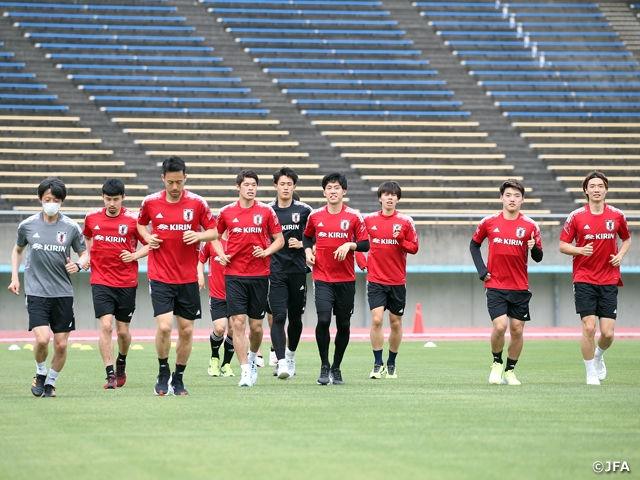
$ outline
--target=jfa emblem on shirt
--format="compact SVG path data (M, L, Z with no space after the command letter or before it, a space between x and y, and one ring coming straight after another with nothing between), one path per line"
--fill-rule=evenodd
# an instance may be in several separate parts
M615 223L614 220L606 220L606 229L609 231L613 231L615 227Z
M65 243L67 234L67 232L62 232L58 231L57 234L57 241L62 244Z
M400 224L393 224L392 230L394 234L395 233L401 231L402 227L402 225Z
M257 226L261 225L262 223L262 218L263 218L261 214L255 214L253 217L254 224Z
M340 226L340 228L344 231L350 230L349 229L350 225L350 221L348 220L342 220Z
M128 225L124 224L120 224L118 228L118 232L121 236L125 236L128 232Z
M518 227L516 230L516 237L518 238L522 238L525 236L526 230L524 227Z
M189 222L193 220L194 216L194 210L192 209L184 209L183 212L183 217L185 221Z
M292 213L292 221L295 223L299 223L300 219L300 214L298 213Z

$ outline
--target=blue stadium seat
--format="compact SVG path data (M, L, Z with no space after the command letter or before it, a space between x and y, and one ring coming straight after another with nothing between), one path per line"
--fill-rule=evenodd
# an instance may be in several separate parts
M352 80L346 79L303 79L282 78L273 80L274 83L289 84L338 84L361 85L441 85L445 85L447 81L441 80L401 80L387 79L383 80L365 79Z
M581 108L588 107L640 107L640 102L537 102L515 101L507 101L505 102L495 102L495 106L503 106L507 107L512 106L543 107Z
M430 61L424 60L390 60L368 59L324 59L302 58L255 58L253 62L260 63L287 63L294 64L298 63L311 64L338 64L347 65L351 64L358 65L428 65Z
M436 75L438 71L432 70L360 70L316 69L281 68L280 68L266 68L262 70L266 73L299 73L303 74L308 73L335 74L347 74L351 75L356 74L385 75Z
M96 40L124 41L128 40L141 41L158 41L170 43L177 42L203 42L205 37L187 37L165 36L135 35L102 35L80 34L52 33L28 33L24 36L34 38L61 39Z
M565 66L588 67L594 67L601 66L605 67L618 66L638 66L638 62L633 62L613 61L609 62L603 61L596 61L592 62L588 61L546 61L544 66ZM533 60L531 61L464 61L460 64L469 65L498 66L513 66L534 67L538 65L538 61Z
M410 105L433 106L461 106L463 102L459 101L419 101L403 100L399 101L387 100L363 100L341 99L297 99L292 101L292 103L304 105L305 104L327 104L362 105Z
M128 81L134 81L138 82L145 81L164 81L187 82L222 82L237 83L242 82L240 78L208 77L186 77L182 76L178 77L156 76L136 76L114 75L101 75L79 74L67 75L67 79L92 80Z
M44 84L31 84L11 83L3 83L5 84L0 84L0 88L4 88L9 89L13 88L16 89L45 89L48 87Z
M24 17L33 18L45 18L49 19L54 18L85 20L110 20L127 21L131 20L149 22L157 21L158 22L182 22L186 21L186 17L173 17L151 16L137 16L115 15L93 15L71 14L65 13L61 14L53 13L16 12L6 12L2 15L6 17L15 18L20 18Z
M482 81L478 84L483 85L520 86L549 86L572 87L601 87L605 86L618 87L622 86L629 87L640 87L640 82L564 82L552 82L530 81Z
M35 78L36 76L35 74L31 73L14 73L0 72L0 78Z
M305 25L363 25L370 26L377 25L384 26L397 25L397 21L388 20L352 20L334 19L328 20L306 19L277 19L255 18L218 18L216 22L223 23L265 23L272 24Z
M534 92L530 91L488 91L487 96L529 96L540 97L545 96L568 97L640 97L640 92L569 92L547 91Z
M102 65L86 64L58 64L56 68L67 69L77 69L88 70L92 69L113 70L153 71L173 71L180 72L191 71L214 72L231 72L233 68L227 67L200 67L196 66L192 67L170 66L140 65L110 65L106 64Z
M236 38L236 42L241 43L275 43L298 44L311 44L334 45L341 45L345 44L350 45L412 45L415 43L411 40L396 40L376 39L372 40L358 39L319 39L281 38L247 38L242 37Z
M601 13L587 13L583 14L575 13L557 13L542 12L538 13L517 13L516 18L535 18L539 17L552 18L561 18L565 19L570 18L605 18L605 15ZM502 13L470 12L437 12L431 11L429 12L420 12L421 16L429 17L433 16L470 17L479 17L502 18Z
M197 51L202 52L209 52L213 51L213 47L203 46L186 46L182 45L178 46L156 45L151 46L145 45L120 45L98 44L90 44L76 43L72 44L50 43L36 43L34 47L39 48L64 49L95 49L118 50L129 50L133 51L137 50L150 51L189 51L193 52Z
M4 63L0 63L0 67L11 68L23 68L25 65L25 63L15 62L2 62Z
M265 115L271 112L267 109L218 109L196 108L170 108L148 107L132 107L128 106L120 107L100 107L100 111L111 112L137 112L160 113L206 113L243 114L254 114Z
M119 10L142 11L155 11L174 12L178 10L177 7L165 7L143 6L103 5L72 4L68 3L57 4L53 3L40 3L18 2L0 2L0 7L40 8L47 9L65 9L88 10Z
M470 71L470 75L493 75L498 76L511 75L524 76L522 75L541 76L585 76L589 77L596 76L640 76L640 72L622 72L600 71L562 71L564 72L556 71L520 71L516 70L512 71L495 71L487 70L485 71Z
M611 118L616 117L640 117L640 113L632 112L621 112L617 113L609 112L503 112L503 116L524 117L589 117L587 118L607 117Z
M470 116L470 112L464 111L404 111L360 110L303 110L300 112L304 115L328 115L373 116L387 116L391 115L410 116Z
M67 106L62 106L40 105L14 105L0 104L0 109L7 110L42 110L61 111L65 111L70 108Z
M584 8L589 9L594 9L599 8L597 4L565 3L542 3L538 4L532 3L509 3L510 8L556 8L571 9L573 8L580 9ZM419 7L452 7L495 8L496 2L413 2L412 5Z
M563 37L567 36L574 37L616 37L618 36L617 32L586 32L582 31L570 32L544 31L529 32L531 37L543 36L544 37ZM517 33L513 31L498 32L494 31L438 31L438 35L467 36L511 36L516 37Z
M10 99L33 100L55 100L59 97L56 95L37 95L15 94L0 94L0 99Z
M233 27L225 28L225 32L256 33L296 34L323 35L404 35L405 31L395 30L343 30L321 29L305 29L261 28Z
M296 53L323 54L332 55L336 54L355 55L419 55L423 52L419 50L392 50L350 49L307 49L295 48L291 49L283 48L253 48L249 47L244 49L245 52L250 53ZM426 65L430 62L424 61Z
M255 104L260 103L260 99L246 98L213 98L191 97L161 97L155 96L151 97L135 96L90 96L89 99L93 101L117 101L140 102L161 102L184 103L250 103Z
M12 52L0 52L0 57L13 57L15 54Z
M622 42L573 42L565 41L561 42L557 41L537 41L539 47L548 46L569 47L578 46L587 48L594 47L624 47L626 43ZM460 40L462 41L454 40L448 40L444 43L447 45L472 45L476 46L480 45L503 46L511 46L522 47L523 43L521 40L517 41L496 41Z
M200 92L233 93L251 93L251 88L229 88L207 87L194 87L190 86L180 87L154 86L126 86L104 85L79 85L78 88L83 90L96 91L138 91L161 92Z
M227 8L215 7L207 9L208 12L213 13L237 13L263 15L264 14L291 15L328 15L377 16L389 16L389 11L374 11L338 10L302 10L280 9L261 9L239 8Z
M86 24L62 23L19 22L15 22L13 26L25 28L41 28L64 29L80 29L103 30L133 30L137 31L142 30L165 31L195 31L196 27L186 26L177 26L155 25L151 26L145 25L108 25Z
M223 61L222 57L198 57L176 56L148 56L126 55L112 55L90 54L54 54L46 54L46 58L57 59L83 59L106 60L121 60L144 61L156 61L165 62L169 61L174 62L208 62L215 63Z
M437 95L450 96L454 94L454 92L450 90L447 91L443 90L367 90L345 89L283 89L281 92L291 94L332 94L339 95L343 94L352 95Z
M588 27L594 28L599 27L607 28L611 27L611 23L581 22L520 22L523 28L534 27L549 27L554 28L567 27L571 28ZM436 26L469 26L492 27L497 27L510 28L507 20L500 22L487 22L465 21L429 21L429 25Z
M632 56L632 52L616 52L582 51L544 51L546 57L565 56L581 56L604 57L627 57ZM462 51L454 51L453 55L486 56L520 56L531 57L531 50L521 51L491 50L464 50Z
M382 1L365 1L325 0L231 0L197 0L201 3L212 3L235 4L269 4L292 5L330 5L337 6L335 5L346 6L382 6Z

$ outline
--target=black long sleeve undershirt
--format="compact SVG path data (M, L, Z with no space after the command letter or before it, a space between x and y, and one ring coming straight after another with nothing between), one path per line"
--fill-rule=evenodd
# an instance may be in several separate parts
M479 276L480 280L484 280L484 279L489 272L483 260L480 249L481 244L476 242L472 239L470 243L470 252L475 266ZM534 261L538 264L543 258L543 251L536 243L531 250L531 256Z
M370 248L370 243L368 239L363 241L353 242L357 245L355 251L360 252L368 252ZM310 237L305 235L303 238L303 248L305 249L309 248L313 248L314 243L314 237Z

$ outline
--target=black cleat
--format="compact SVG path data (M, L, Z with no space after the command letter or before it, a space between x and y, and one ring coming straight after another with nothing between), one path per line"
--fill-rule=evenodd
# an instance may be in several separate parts
M47 384L45 385L44 386L44 395L42 396L52 398L56 397L56 393L55 388L53 385Z
M126 363L124 363L116 362L116 384L118 388L124 386L126 382L127 377L126 376Z
M275 377L279 376L278 375L278 367L277 364L272 374Z
M154 391L155 395L164 396L168 395L169 391L170 372L166 371L161 371L158 376L156 385Z
M332 368L331 371L330 376L331 382L335 385L344 385L345 383L342 378L341 372L340 368Z
M322 365L321 368L320 376L318 378L317 383L320 385L327 385L330 383L329 372L330 368L329 365Z
M32 394L37 397L42 397L44 393L44 383L46 379L46 375L36 375L33 380L31 388Z
M184 385L181 374L177 376L173 372L169 381L169 391L173 393L174 396L187 396L188 392Z

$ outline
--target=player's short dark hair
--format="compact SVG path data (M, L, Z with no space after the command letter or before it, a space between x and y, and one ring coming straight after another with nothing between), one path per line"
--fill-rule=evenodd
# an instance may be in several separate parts
M295 171L292 168L284 166L278 170L273 174L274 184L277 184L280 178L284 176L291 178L295 186L299 178Z
M40 200L48 189L50 190L52 195L57 199L63 201L65 200L67 194L67 190L65 185L62 181L57 178L53 177L48 177L42 181L38 187L38 196Z
M244 179L247 178L251 178L255 180L257 185L259 184L259 180L258 176L253 170L247 169L248 170L243 170L239 172L236 178L236 185L241 185Z
M333 172L328 174L323 177L322 182L322 189L324 190L329 183L335 182L339 183L341 187L345 190L347 190L347 178L341 173L337 172Z
M162 165L163 175L166 175L167 172L178 172L182 171L186 175L186 165L184 161L181 157L177 156L171 156L164 160Z
M521 180L510 178L503 183L500 187L500 195L502 196L507 188L517 189L522 194L523 198L525 194L525 189L524 185Z
M113 197L114 196L125 195L125 185L121 180L114 178L106 180L102 187L102 194Z
M586 192L588 184L591 179L597 178L602 180L604 184L606 190L608 191L609 187L609 181L607 177L601 172L597 171L591 171L585 178L582 184L583 191L588 200L588 195Z
M386 193L389 194L395 194L400 201L402 195L402 191L400 185L395 181L384 181L378 188L377 194L378 196L378 200L380 200L382 194Z

